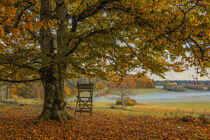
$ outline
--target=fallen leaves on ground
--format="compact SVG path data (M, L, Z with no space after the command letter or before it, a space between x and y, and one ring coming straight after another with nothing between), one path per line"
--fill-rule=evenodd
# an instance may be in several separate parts
M0 139L210 139L210 124L203 124L202 121L195 119L188 122L180 121L180 118L173 118L167 119L161 118L157 118L142 116L131 116L124 114L115 114L105 111L107 112L100 111L94 112L92 116L84 113L75 115L76 120L71 120L60 122L50 120L36 125L34 123L37 119L41 111L41 107L24 106L20 107L13 107L9 108L5 107L0 109ZM70 113L73 114L72 110Z

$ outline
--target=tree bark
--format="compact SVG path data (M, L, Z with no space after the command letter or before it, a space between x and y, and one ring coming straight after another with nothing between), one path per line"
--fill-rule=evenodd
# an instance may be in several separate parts
M0 85L0 89L1 97L1 101L3 101L3 94L2 85Z
M6 99L9 99L9 86L7 84L6 89Z
M72 118L68 113L65 108L66 107L66 103L64 100L64 78L63 73L65 73L66 69L66 64L63 63L61 59L63 53L61 48L64 47L65 33L66 31L67 33L67 25L65 25L64 20L65 20L66 6L64 2L64 0L55 0L57 6L56 7L56 15L58 19L61 22L57 31L57 47L54 43L54 38L52 37L52 33L50 29L50 27L42 27L40 30L41 43L40 41L41 49L42 53L45 54L45 57L48 58L50 64L44 64L39 72L42 80L42 82L44 89L44 103L43 110L40 116L40 120L38 121L43 121L51 119L52 120L62 121L63 120L72 119ZM52 1L48 0L41 0L41 7L40 14L41 12L40 21L48 22L51 19L52 15L53 8L52 7ZM45 58L43 58L43 62L47 62ZM54 63L55 61L59 63Z
M4 86L6 86L2 84L0 88L1 95L1 99L3 102L5 95L5 93Z
M72 118L68 113L66 110L66 103L64 100L64 79L60 77L58 78L54 76L54 72L52 67L46 69L45 68L46 72L42 77L43 79L42 81L44 89L45 96L44 97L44 105L43 110L40 117L40 121L43 121L51 119L52 120L62 121L65 120L72 119Z

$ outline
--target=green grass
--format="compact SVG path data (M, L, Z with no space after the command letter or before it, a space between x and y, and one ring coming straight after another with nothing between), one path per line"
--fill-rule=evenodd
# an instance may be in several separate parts
M166 92L164 93L169 92L160 88L146 88L144 89L130 89L128 90L130 94L150 94L159 93L163 93Z
M116 108L114 109L109 108L115 103L113 102L94 102L93 107L94 107L94 111L109 112L116 114L124 114L138 116L144 116L163 117L184 117L182 116L190 115L194 117L198 117L201 114L208 114L206 115L210 117L210 110L203 108L204 106L210 104L208 103L203 103L204 104L199 106L203 102L197 103L198 107L196 108L198 109L192 109L189 107L193 107L197 105L195 104L190 106L190 104L180 103L180 107L176 105L179 104L179 102L173 103L170 104L169 102L165 104L166 105L160 103L148 104L140 104L133 106L126 106L123 110L120 105L114 107ZM72 108L75 108L75 102L68 102L68 106Z
M186 109L190 110L188 109L194 110L201 111L205 110L210 112L210 102L151 102L147 103L147 104L155 106L157 106L165 108L180 109Z
M43 101L39 101L38 98L34 98L30 99L32 98L27 99L23 98L18 98L16 99L5 99L5 101L17 102L17 103L21 104L34 105L42 105L43 103Z
M141 104L140 104L133 106L126 106L123 110L120 105L116 106L114 105L115 109L111 109L111 105L115 103L113 102L94 102L93 105L94 111L109 112L117 114L137 115L142 116L140 115L146 116L165 117L180 117L184 116L189 115L196 117L197 117L201 114L208 114L206 115L210 117L210 103L208 102L159 102L152 102ZM38 105L42 105L43 103L38 101L38 99L10 99L6 101L11 101L16 102L22 104ZM71 108L72 109L74 109L76 105L76 101L70 101L72 102L67 102L67 106ZM0 108L1 106L3 107L5 105L0 104Z

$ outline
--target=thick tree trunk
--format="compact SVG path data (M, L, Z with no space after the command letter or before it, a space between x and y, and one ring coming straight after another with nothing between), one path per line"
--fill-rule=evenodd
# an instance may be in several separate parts
M72 118L68 113L65 108L66 107L66 103L64 100L64 79L60 77L58 78L54 77L53 75L54 75L53 71L49 72L48 70L48 73L43 77L43 81L42 81L44 89L45 94L44 99L44 103L43 110L40 117L40 121L43 121L51 119L54 120L60 121L65 120L72 119Z
M66 72L67 66L62 58L64 57L64 51L61 51L64 49L65 45L65 38L67 34L67 24L64 23L68 21L66 17L67 13L67 8L65 3L64 0L57 0L53 1L47 0L41 0L41 6L40 13L41 13L40 17L40 21L46 22L50 21L53 16L51 11L56 11L56 17L59 22L57 32L57 39L55 44L55 40L52 36L52 32L50 28L47 24L44 26L48 26L47 28L43 27L40 29L40 33L41 41L40 40L41 50L44 55L45 53L45 57L43 57L43 65L40 71L41 76L44 89L45 96L44 97L44 105L43 110L40 117L40 121L48 120L49 119L56 120L60 121L68 119L72 119L72 118L67 112L65 109L66 103L64 100L64 73ZM53 9L52 3L56 2L56 8ZM50 60L50 62L46 62L46 60Z

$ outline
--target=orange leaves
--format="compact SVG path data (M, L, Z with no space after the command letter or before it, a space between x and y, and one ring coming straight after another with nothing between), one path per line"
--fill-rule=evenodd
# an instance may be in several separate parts
M30 30L33 31L34 27L33 29L33 24L30 22L28 25Z
M24 88L25 86L26 85L22 83L18 85L18 88Z
M9 91L9 93L13 93L11 94L15 95L17 94L17 89L13 87L14 88L10 88Z
M128 72L140 67L145 70L149 70L153 73L162 75L167 69L168 63L161 63L157 58L162 56L167 53L175 58L181 55L183 56L186 51L182 45L187 43L182 40L187 40L189 35L193 35L196 41L200 44L208 41L208 37L207 24L209 20L209 16L201 13L207 12L201 6L197 6L188 13L183 21L183 13L176 5L188 3L181 8L185 11L194 5L196 1L178 0L128 0L104 2L97 0L87 1L89 0L62 0L66 3L67 10L61 12L70 14L66 20L61 22L57 15L56 4L54 0L48 1L48 7L41 6L41 1L35 0L24 1L12 0L2 0L0 3L1 8L0 11L1 15L0 20L0 34L1 40L7 45L8 49L0 49L8 54L9 50L13 50L20 53L25 52L25 54L17 64L28 64L31 67L35 67L39 69L41 65L30 61L40 59L44 64L55 63L59 61L68 65L69 69L68 73L76 77L79 75L88 75L101 77L105 79L109 75L114 76L118 74L124 75ZM43 40L59 35L60 41L54 39L53 46L45 49L41 49L42 32L39 32L41 28L49 31L49 35L42 33L47 37ZM80 44L75 48L76 53L71 56L63 57L64 52L71 50L76 44ZM118 43L120 38L124 38L131 47L131 50L125 45ZM60 24L63 24L61 29L65 29L64 33L60 35L57 32ZM73 17L77 20L81 20L79 26L73 26ZM61 57L55 57L53 61L49 56L53 56L58 52ZM200 1L199 5L207 6L206 0ZM77 27L75 32L70 32L72 27ZM80 72L80 68L84 69L88 73ZM4 36L7 29L11 34ZM43 14L46 19L39 19ZM59 51L56 45L58 44L61 46ZM136 87L133 82L130 87ZM11 57L15 58L17 53L13 53L15 54ZM42 7L50 9L39 9ZM50 11L46 12L40 13L40 11ZM204 40L198 38L202 36ZM137 60L137 56L142 60ZM177 68L177 72L182 70ZM179 24L185 21L183 25ZM206 42L202 47L207 45ZM195 50L196 54L199 51ZM45 46L52 46L50 44ZM106 7L104 9L100 7ZM66 10L64 8L60 10ZM191 51L189 48L187 51ZM190 64L195 65L195 63Z
M184 72L186 70L184 69L183 69L179 67L180 68L175 68L174 71L177 72Z
M4 36L4 30L2 26L0 24L0 35L3 36Z
M138 74L137 77L136 81L137 83L137 87L140 88L154 88L155 86L153 81L143 73L140 78L139 76L138 78Z
M38 117L38 115L42 108L37 107L25 106L26 107L4 108L0 108L0 139L62 139L170 139L207 139L210 135L208 132L210 126L202 124L202 121L192 118L191 118L189 122L181 121L181 118L176 118L166 119L142 116L135 116L105 111L105 112L100 111L94 112L91 117L87 114L78 115L74 116L77 120L72 120L60 122L52 121L41 122L39 125L34 125L33 123Z
M70 96L72 93L70 88L68 88L66 82L64 84L64 90L66 94L65 93L65 97L70 97Z
M102 89L106 87L104 83L102 82L104 81L98 81L100 82L96 83L96 89Z
M154 82L148 77L143 73L142 74L138 73L137 75L131 75L124 77L118 77L120 76L112 77L109 82L109 83L112 88L117 88L122 87L130 89L141 88L154 88Z

